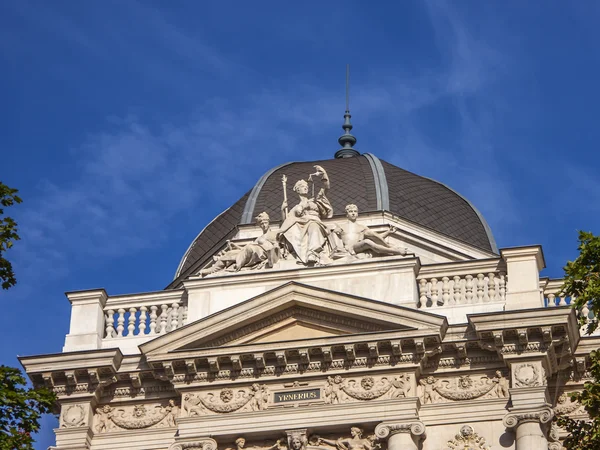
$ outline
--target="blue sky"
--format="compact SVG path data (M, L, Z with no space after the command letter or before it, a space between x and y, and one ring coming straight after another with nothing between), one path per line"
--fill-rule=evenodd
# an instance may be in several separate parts
M1 181L19 189L25 203L9 211L19 222L22 239L8 254L17 271L18 287L0 293L4 314L0 363L17 365L15 356L59 352L68 329L69 307L64 291L103 287L111 294L158 290L168 285L188 244L211 219L245 193L268 168L289 160L329 159L338 148L344 105L345 63L351 63L351 106L358 149L447 184L471 200L486 217L500 247L542 243L548 267L545 276L560 277L565 260L576 256L576 229L599 232L600 202L599 156L600 78L600 6L597 2L521 1L416 1L367 3L359 1L301 2L200 2L106 1L100 2L8 0L0 3L0 87L3 107L0 111ZM47 420L37 448L44 449L53 442L53 420Z

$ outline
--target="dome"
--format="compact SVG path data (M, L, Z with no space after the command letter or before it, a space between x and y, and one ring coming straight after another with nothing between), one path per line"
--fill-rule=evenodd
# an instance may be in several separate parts
M251 190L206 226L194 240L183 257L170 287L174 286L204 265L214 253L221 249L227 239L231 239L236 233L239 225L252 224L256 215L265 210L275 222L280 216L280 208L282 201L282 175L288 176L288 192L295 182L314 172L314 165L321 165L327 172L332 186L327 195L333 207L334 216L345 215L345 206L349 203L355 203L361 213L384 211L480 249L494 253L498 252L492 233L484 218L469 201L442 183L407 171L378 158L374 155L367 153L358 156L308 162L293 162L280 165L266 172Z

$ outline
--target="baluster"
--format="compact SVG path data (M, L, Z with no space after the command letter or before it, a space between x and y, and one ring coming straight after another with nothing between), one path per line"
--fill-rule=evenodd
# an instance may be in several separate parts
M564 294L563 293L559 293L558 302L557 306L565 306L566 304L566 298Z
M552 307L556 306L556 295L553 293L549 293L547 297L548 297L548 307Z
M123 337L124 325L125 320L124 316L125 312L125 309L120 308L118 311L117 326L117 336L119 337Z
M430 306L434 307L438 306L439 291L437 278L432 278L431 281L431 299L432 305Z
M162 334L166 333L168 324L167 321L168 315L167 311L168 309L168 305L164 304L160 306L162 310L160 317L160 328L159 333Z
M449 301L450 297L450 291L449 278L447 277L443 277L442 282L443 280L442 291L442 304L447 305Z
M147 307L143 306L140 308L139 325L139 335L145 335L146 324L147 318Z
M453 277L454 283L453 290L454 294L453 299L453 304L459 304L463 303L462 299L461 298L461 280L459 276L455 276Z
M137 308L133 307L132 306L129 310L128 329L128 336L134 337Z
M492 302L495 301L496 293L495 278L495 274L493 273L489 273L488 276L488 301Z
M157 325L157 317L158 319L157 311L158 307L156 306L151 306L150 321L150 335L153 335L157 334L157 329L156 331Z
M499 281L499 297L500 301L505 301L506 295L506 282L505 273L500 271L499 276L500 276Z
M474 297L473 290L473 277L472 275L468 275L464 278L466 279L465 288L465 293L466 303L468 304L472 303L473 295Z
M170 306L172 306L171 313L171 328L170 326L171 331L177 329L179 320L179 304L175 302Z
M114 310L110 309L107 311L106 318L106 335L105 337L109 339L114 337L115 333L114 324Z
M481 303L483 302L484 292L484 285L485 287L484 278L484 274L480 273L477 276L477 303Z
M183 308L182 320L181 321L181 326L184 326L187 322L187 318L188 308L189 307L185 306Z
M420 303L419 307L421 308L425 308L426 307L427 297L427 280L425 279L421 279L419 280L420 292Z

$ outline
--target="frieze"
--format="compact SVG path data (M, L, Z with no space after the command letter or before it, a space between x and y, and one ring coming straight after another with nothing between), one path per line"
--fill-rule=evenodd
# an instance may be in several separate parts
M87 405L75 404L77 405L69 405L63 406L61 415L60 420L60 427L65 428L82 427L87 425L86 417L86 413Z
M269 391L265 385L260 385L255 383L249 388L236 389L224 388L217 392L209 392L205 394L193 393L185 394L183 398L183 414L189 417L208 414L209 412L218 413L229 413L241 410L260 411L268 408L269 398Z
M170 393L174 392L174 387L171 385L156 385L154 386L130 387L125 386L109 389L103 389L101 396L104 397L110 397L115 398L128 397L130 398L139 396L143 396L148 394L165 393Z
M419 380L420 390L420 395L424 404L439 403L448 400L452 401L471 400L479 398L508 398L508 393L509 381L500 371L496 371L495 375L492 379L485 375L475 378L470 375L466 375L453 378L446 378L438 379L432 376L427 377Z
M94 417L95 431L99 433L124 430L132 430L157 427L176 427L175 419L179 416L179 409L174 400L170 400L166 405L146 404L139 404L131 406L124 406L119 408L106 405L96 408Z
M491 450L490 446L486 445L486 440L475 432L472 426L467 425L461 426L460 432L455 435L455 437L447 442L447 447L452 450L462 450L466 449L473 450Z
M430 359L422 366L426 369L449 368L453 368L466 366L470 366L474 364L485 364L503 361L496 355L480 355L482 356L460 357L453 357L434 359Z
M309 438L309 442L313 448L318 447L326 449L334 448L337 450L376 450L380 448L381 444L378 440L378 436L371 434L363 437L364 433L363 429L355 426L351 427L349 435L338 437L337 439L325 438L317 435L313 435ZM293 448L289 450L299 450Z
M348 398L363 401L371 400L383 397L388 398L401 398L406 397L411 389L411 377L407 374L402 374L392 377L378 377L366 376L359 379L355 378L350 378L346 379L340 376L328 377L324 398L325 402L329 404L338 404L348 400Z

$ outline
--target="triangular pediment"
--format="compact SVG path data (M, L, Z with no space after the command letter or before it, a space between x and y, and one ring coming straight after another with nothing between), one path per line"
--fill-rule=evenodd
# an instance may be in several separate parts
M403 333L417 330L444 333L448 323L444 317L386 303L291 282L171 332L141 345L141 351L149 357L170 353L256 344L268 344L277 342L321 340L340 336L373 334L392 331Z

